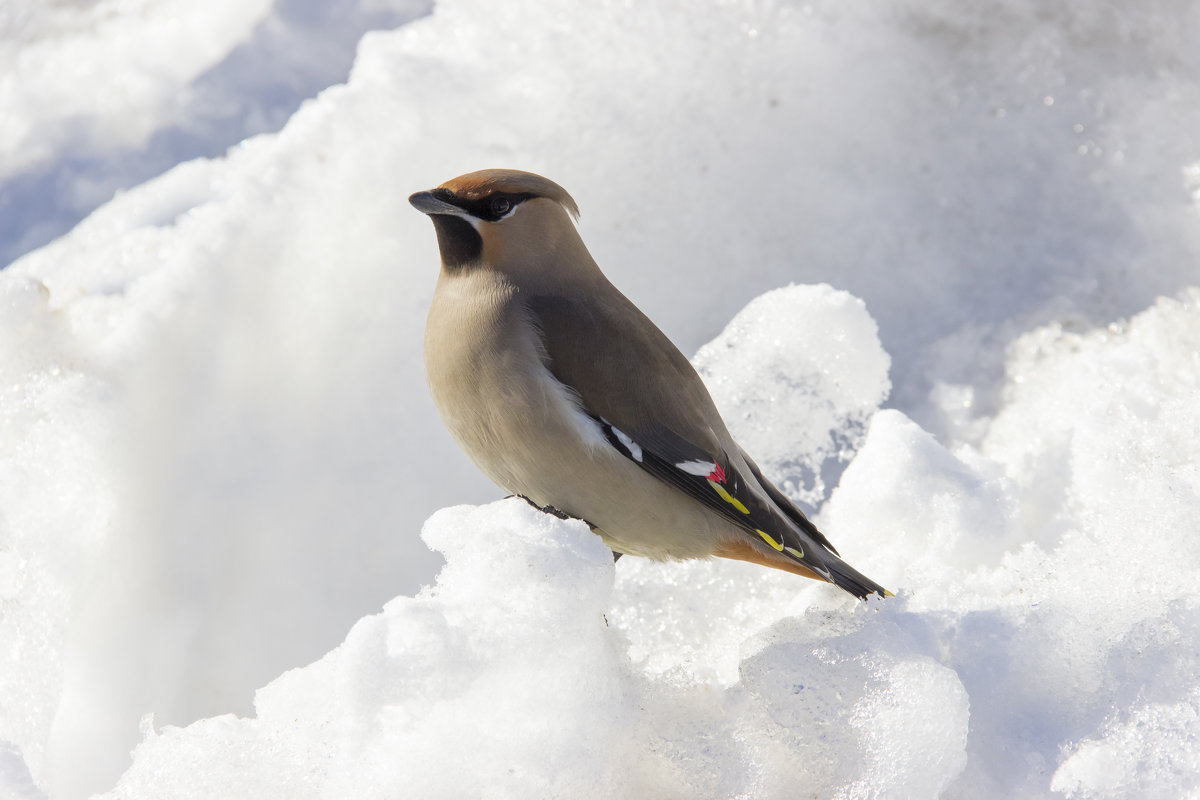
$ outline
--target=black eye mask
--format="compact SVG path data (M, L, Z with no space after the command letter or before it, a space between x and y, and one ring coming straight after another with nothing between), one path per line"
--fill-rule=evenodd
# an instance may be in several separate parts
M511 212L517 205L526 200L538 196L531 193L516 193L496 192L480 198L466 199L457 196L447 189L439 188L430 193L438 199L462 209L472 216L484 221L496 222Z

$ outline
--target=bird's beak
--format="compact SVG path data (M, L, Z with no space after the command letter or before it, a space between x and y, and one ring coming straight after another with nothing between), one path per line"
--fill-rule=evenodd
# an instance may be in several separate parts
M463 210L436 197L429 191L422 191L412 194L409 198L410 204L418 210L426 214L448 214L458 216L464 216Z

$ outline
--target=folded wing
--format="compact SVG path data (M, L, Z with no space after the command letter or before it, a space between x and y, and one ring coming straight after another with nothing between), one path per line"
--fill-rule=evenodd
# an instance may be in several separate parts
M672 343L628 301L618 307L591 302L584 297L528 297L525 307L542 334L547 367L559 381L577 394L582 408L595 418L612 447L658 479L678 489L729 521L742 538L731 539L717 555L753 561L831 582L860 597L886 590L844 563L823 534L761 472L731 439L700 377ZM631 315L640 316L644 324L629 325Z

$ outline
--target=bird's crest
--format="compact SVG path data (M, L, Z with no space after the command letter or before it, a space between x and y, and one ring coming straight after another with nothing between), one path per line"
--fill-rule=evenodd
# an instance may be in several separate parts
M508 169L486 169L461 175L446 182L439 188L449 190L457 197L466 200L478 200L498 192L517 195L526 194L551 199L563 206L576 220L579 216L579 209L573 198L558 184L542 176L533 173Z

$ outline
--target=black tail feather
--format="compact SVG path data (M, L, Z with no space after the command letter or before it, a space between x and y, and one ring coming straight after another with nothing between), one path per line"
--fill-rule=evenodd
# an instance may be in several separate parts
M863 600L873 593L883 597L889 597L894 596L892 592L862 574L836 556L826 555L824 559L825 566L829 571L832 583L847 592Z

